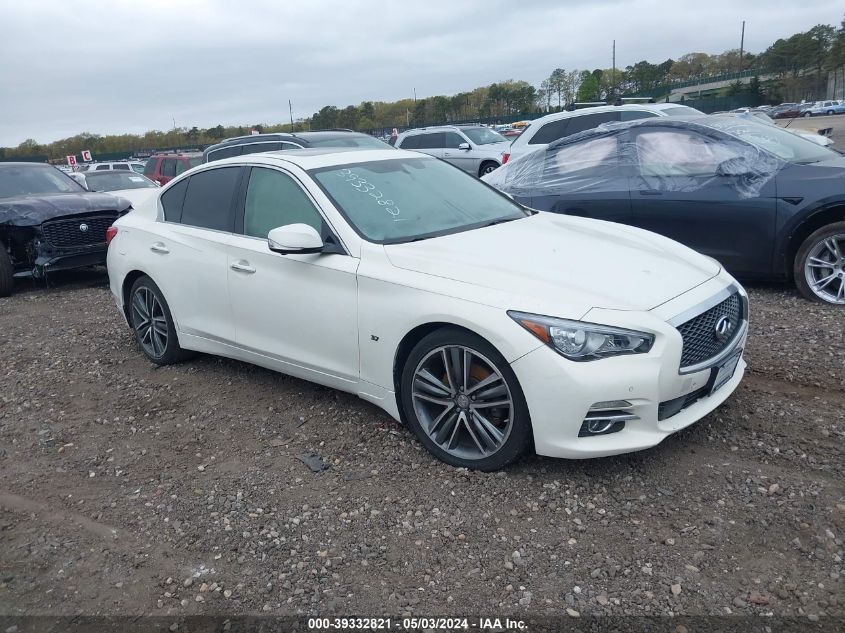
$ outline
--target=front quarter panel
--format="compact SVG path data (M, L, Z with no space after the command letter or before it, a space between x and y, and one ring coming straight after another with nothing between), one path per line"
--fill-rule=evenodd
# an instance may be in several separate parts
M394 362L399 345L406 335L419 326L435 323L452 324L469 330L486 339L510 362L541 346L539 341L515 323L507 314L507 310L459 297L445 289L452 282L395 268L389 262L382 246L366 243L363 250L361 264L358 271L359 295L359 337L361 382L366 392L367 383L388 396L394 392ZM398 418L398 414L387 401L380 404Z

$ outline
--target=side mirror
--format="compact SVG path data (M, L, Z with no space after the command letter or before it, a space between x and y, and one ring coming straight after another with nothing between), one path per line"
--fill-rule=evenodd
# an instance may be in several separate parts
M469 150L471 149L471 145L469 143L465 142L459 144L458 149L463 150Z
M282 226L272 229L268 235L268 246L271 251L284 255L293 254L309 254L322 252L324 248L323 240L317 231L311 226L299 223Z
M748 175L752 172L746 160L741 157L736 157L725 160L719 164L716 169L716 175L726 177L736 177Z

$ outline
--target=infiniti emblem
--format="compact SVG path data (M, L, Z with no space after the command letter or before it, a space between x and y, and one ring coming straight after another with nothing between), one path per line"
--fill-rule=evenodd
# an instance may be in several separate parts
M89 226L87 224L83 223L79 225L79 230L84 233L88 231L89 230Z
M733 325L730 319L726 316L721 316L715 324L714 331L716 339L720 342L726 341L730 336L733 329Z

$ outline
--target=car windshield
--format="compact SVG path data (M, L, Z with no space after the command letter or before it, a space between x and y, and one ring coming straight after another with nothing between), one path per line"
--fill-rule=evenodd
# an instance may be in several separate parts
M526 217L529 213L505 196L477 179L438 159L424 158L402 158L390 160L366 162L315 169L309 172L359 234L369 241L381 243L399 243L463 231L491 224Z
M325 138L308 137L307 140L311 147L357 147L383 149L387 149L387 145L382 141L374 137L364 134L351 134L342 136L341 135Z
M89 190L94 191L113 191L127 189L150 188L156 187L155 183L144 177L131 172L111 171L104 172L94 172L86 174L85 180Z
M833 151L776 126L763 124L734 117L707 117L706 121L701 121L706 125L741 139L786 161L803 164L817 162L841 156Z
M0 165L0 198L30 195L44 195L85 192L84 188L68 176L59 170L51 166L27 165Z
M477 128L463 128L462 131L470 140L479 145L491 144L495 143L508 142L508 139L507 139L497 132L488 128L479 127Z

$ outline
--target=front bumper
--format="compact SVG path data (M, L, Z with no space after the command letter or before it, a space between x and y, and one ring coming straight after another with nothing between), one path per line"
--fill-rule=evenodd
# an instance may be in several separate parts
M52 272L106 264L107 250L107 245L96 245L98 246L76 249L61 249L39 250L38 255L33 263L33 276L38 277L44 277Z
M680 313L679 306L694 304L699 296L713 290L712 286L689 293L694 300L672 301L672 305L647 313L628 313L599 310L592 311L584 320L633 329L645 329L656 333L655 343L650 353L615 357L589 362L571 362L545 345L513 362L512 367L524 392L531 417L536 452L541 455L573 459L599 457L631 452L653 447L670 435L692 424L722 404L738 386L745 372L746 362L740 358L732 377L713 392L709 392L717 367L681 374L679 370L683 343L680 335L663 315ZM592 406L609 401L625 401L631 406L617 407L638 418L625 421L623 430L602 435L578 436ZM746 346L747 330L739 334L721 357L730 358ZM690 403L679 411L668 403L678 404L688 394Z

